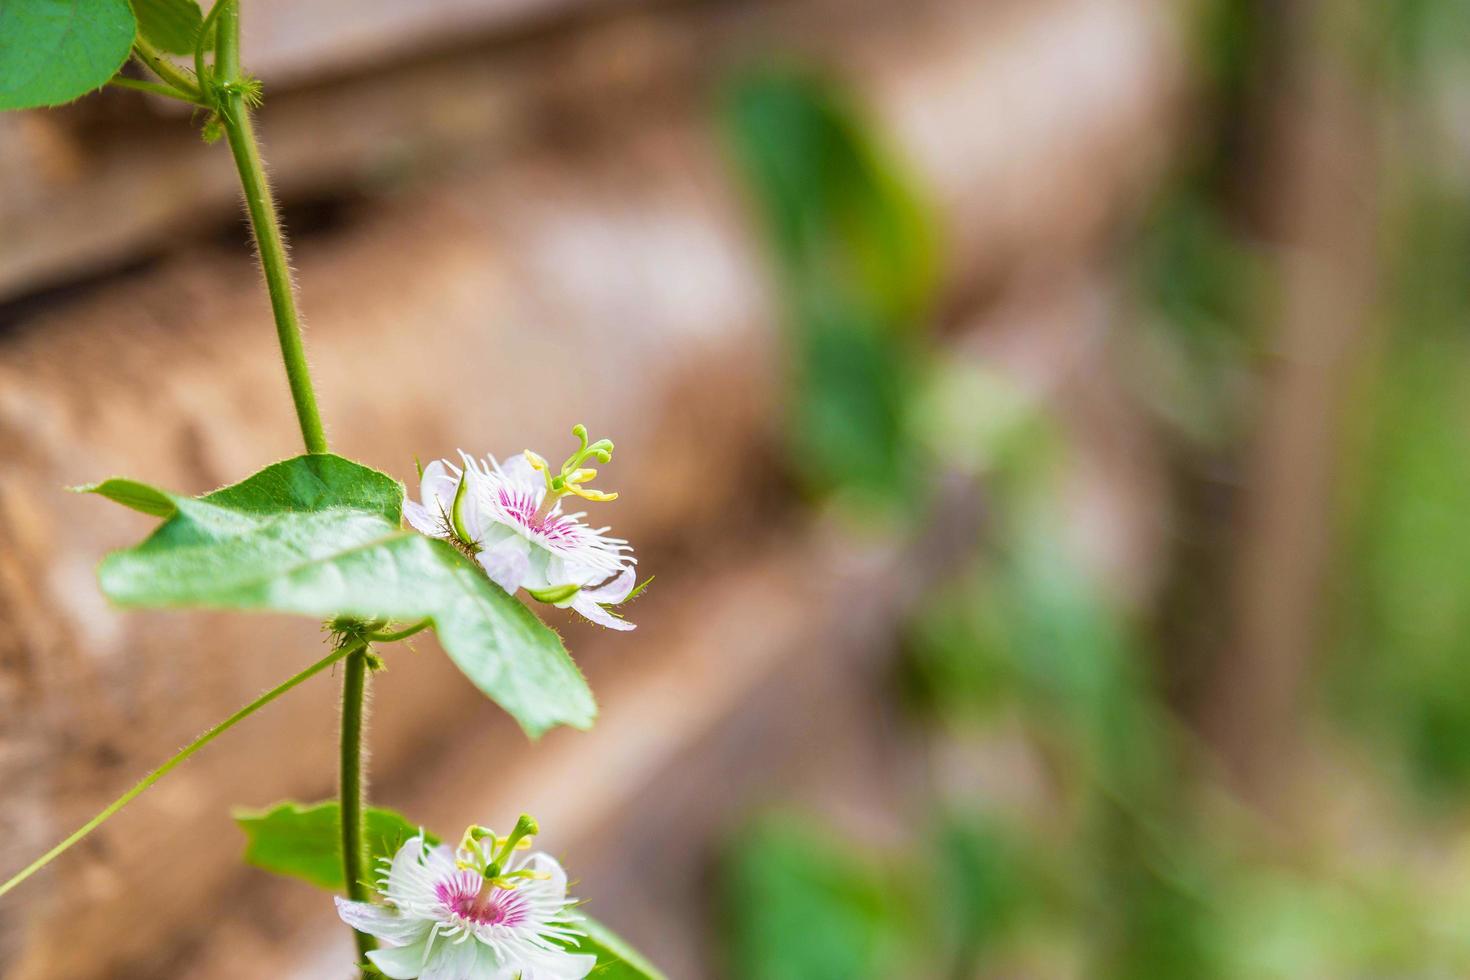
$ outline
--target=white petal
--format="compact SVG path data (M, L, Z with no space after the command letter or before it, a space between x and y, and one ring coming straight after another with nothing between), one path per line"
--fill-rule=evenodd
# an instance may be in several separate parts
M433 947L419 975L420 980L479 980L485 975L477 969L480 945L472 939L457 941L441 939Z
M343 922L358 931L401 945L414 943L423 937L431 926L426 920L407 917L396 911L372 903L349 901L336 896L335 901L338 913Z
M596 585L609 578L609 571L573 560L564 555L549 552L546 567L546 578L550 586L561 586L575 584L587 591L587 587Z
M612 615L593 598L589 597L585 592L579 592L571 600L571 608L588 620L608 628L621 631L630 631L636 628L635 625Z
M538 898L549 898L560 904L566 902L567 884L567 877L563 868L555 858L544 852L537 851L527 854L523 862L512 862L517 869L526 869L548 877L533 879L524 883L519 887L525 892Z
M435 906L438 900L434 890L436 881L455 872L453 858L444 845L426 849L423 837L417 835L403 844L394 856L388 872L385 893L390 902L402 910Z
M412 500L405 500L403 507L403 515L411 527L424 534L435 537L444 537L444 529L441 516L437 510L432 511L424 505Z
M553 578L550 569L556 558L548 550L531 540L530 563L522 584L522 588L542 590L556 587L567 584L566 578Z
M569 953L561 958L562 964L560 974L557 980L583 980L593 969L596 965L597 960L595 955L589 954L575 954Z
M425 467L421 478L420 499L423 504L432 510L442 507L446 514L452 505L461 475L461 470L444 460L436 459Z
M481 468L481 464L466 454L461 453L465 466L464 473L468 483L461 507L461 521L470 540L475 543L481 542L487 529L483 515L487 512L482 500L483 495L487 489L487 477ZM455 485L456 495L459 487Z
M392 980L413 980L421 975L424 965L427 940L425 939L408 946L375 950L367 953L367 957L384 975Z
M623 602L633 590L636 580L636 570L630 566L624 568L613 578L604 584L582 589L581 593L601 603L617 604Z
M531 546L529 541L517 534L511 534L481 551L476 557L491 579L508 593L513 594L519 589L525 580L530 566Z
M596 964L596 955L537 949L527 949L519 959L520 980L581 980L589 974Z
M514 456L500 464L500 473L507 478L525 487L538 487L544 489L545 485L545 478L540 471L535 470L522 452Z

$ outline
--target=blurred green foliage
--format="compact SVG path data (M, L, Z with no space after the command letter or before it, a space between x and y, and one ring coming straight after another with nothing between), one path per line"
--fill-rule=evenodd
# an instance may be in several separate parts
M1237 445L1250 422L1254 381L1250 371L1260 352L1261 301L1268 281L1258 253L1229 222L1216 195L1198 174L1180 176L1159 196L1145 218L1130 253L1134 286L1143 306L1138 340L1147 356L1134 366L1133 386L1141 400L1179 436L1203 450L1226 451Z
M789 427L792 465L812 492L823 494L838 490L879 502L907 500L918 487L906 431L923 351L924 328L936 273L934 232L927 211L908 180L837 85L798 68L763 68L744 73L729 85L723 116L733 156L765 224L788 321L792 368Z
M1457 126L1470 85L1470 6L1459 0L1321 6L1345 39L1367 39L1367 56L1350 61L1372 87L1385 132L1379 349L1354 396L1340 491L1342 520L1321 678L1333 722L1383 766L1354 776L1374 803L1338 802L1384 837L1383 847L1345 852L1276 838L1263 818L1230 800L1205 746L1165 693L1175 673L1211 651L1175 645L1168 616L1207 620L1189 639L1206 645L1229 633L1217 568L1231 568L1233 479L1254 431L1279 254L1258 237L1255 145L1280 77L1264 67L1282 40L1272 5L1244 0L1204 0L1193 8L1197 106L1180 159L1118 258L1140 312L1128 346L1134 393L1154 411L1176 483L1181 538L1203 543L1172 564L1155 608L1127 610L1068 538L1061 482L1073 449L1043 410L992 373L933 353L922 331L934 288L932 234L911 190L834 85L793 69L747 73L732 89L724 120L769 235L789 313L794 358L792 462L814 489L926 502L916 474L961 473L984 488L985 525L966 564L919 603L906 634L900 685L914 731L948 746L1023 742L1047 780L1040 813L936 785L908 840L883 849L796 821L761 824L733 842L726 871L732 974L746 980L791 977L1094 977L1106 980L1267 980L1470 977L1470 853L1436 818L1470 804L1470 506L1470 153ZM1438 813L1420 813L1385 769L1406 771ZM1211 485L1197 511L1185 499L1202 483Z
M969 977L987 954L1016 938L1041 907L1039 896L1052 878L1045 861L1015 829L982 813L943 814L928 831L923 846L910 852L867 846L792 816L763 818L730 842L724 880L730 975L753 980L883 980L896 976Z
M1369 36L1382 39L1382 43L1374 49L1383 72L1379 80L1402 90L1403 94L1422 97L1426 74L1433 75L1464 61L1467 52L1464 39L1470 36L1470 6L1458 0L1398 0L1393 3L1367 5L1367 15L1373 19Z
M875 980L904 974L900 933L904 915L912 904L903 891L915 885L909 876L885 873L872 849L846 847L800 820L771 818L754 826L734 841L724 882L732 976L765 980Z
M1171 755L1176 734L1160 711L1145 669L1148 662L1124 618L1056 538L1057 516L1045 495L999 504L1001 528L991 554L980 555L969 577L934 597L914 617L909 667L922 705L955 723L981 724L1017 707L1076 809L1071 822L1077 837L1048 842L1066 857L1059 873L1075 887L1053 895L1055 916L1085 948L1091 976L1127 978L1211 977L1221 974L1202 869L1212 858L1197 852L1177 796L1181 776ZM1048 846L1044 834L1032 846Z
M1344 477L1342 546L1335 567L1328 686L1340 718L1388 768L1405 771L1427 801L1447 807L1470 801L1470 510L1470 453L1465 452L1470 415L1470 159L1455 109L1470 83L1470 7L1456 0L1412 0L1371 7L1372 36L1383 38L1370 63L1388 138L1382 146L1381 296L1376 356L1355 394Z
M1464 201L1438 199L1423 202L1406 215L1385 310L1385 344L1357 407L1358 434L1347 482L1357 498L1348 502L1345 552L1339 569L1333 682L1347 718L1391 752L1400 752L1421 785L1436 799L1463 798L1470 789L1470 507L1470 453L1465 452L1470 420L1470 289L1463 284L1470 264L1470 209Z
M997 949L1015 934L1023 917L1033 913L1050 880L1040 856L1032 852L1021 833L983 812L967 813L953 812L943 815L932 839L933 869L929 910L933 915L934 948L940 963L949 965L954 976L968 976L990 951Z

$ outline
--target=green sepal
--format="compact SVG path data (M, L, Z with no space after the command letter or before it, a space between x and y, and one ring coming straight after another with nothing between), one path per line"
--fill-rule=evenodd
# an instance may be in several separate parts
M113 478L98 483L71 488L73 492L98 494L129 508L153 516L167 518L172 517L177 509L171 496L146 484L123 478Z
M581 591L581 585L569 584L545 589L526 589L527 593L540 602L554 605L565 601L571 598Z
M655 578L655 576L651 575L635 587L625 598L621 604L630 602L637 598L645 591Z
M469 478L469 473L467 469L461 475L451 508L451 520L455 534L462 543L472 546L478 545L466 529L463 519L463 503L468 492Z

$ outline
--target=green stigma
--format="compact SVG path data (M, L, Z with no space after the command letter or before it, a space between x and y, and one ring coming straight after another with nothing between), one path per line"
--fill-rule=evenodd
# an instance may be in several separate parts
M590 501L605 502L617 499L618 493L593 490L587 486L597 475L597 470L581 465L590 458L605 464L611 460L614 448L613 442L605 438L589 443L586 427L579 423L572 428L572 433L579 441L579 448L568 457L557 474L553 474L547 460L528 450L523 454L531 466L544 475L547 487L547 494L543 501L542 510L547 511L561 497L570 494Z
M507 871L509 860L514 851L530 849L533 837L539 832L539 825L529 814L522 814L512 832L507 837L500 837L488 828L476 825L468 828L462 838L459 847L461 857L456 863L459 868L479 873L489 885L512 890L524 880L545 878L544 874L526 869Z

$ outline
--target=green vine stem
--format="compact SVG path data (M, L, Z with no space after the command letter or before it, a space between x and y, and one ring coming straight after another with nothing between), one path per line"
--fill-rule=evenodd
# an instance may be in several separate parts
M239 65L238 13L235 0L218 0L223 6L218 14L214 88L220 99L219 115L241 179L244 197L273 311L279 343L304 442L309 453L326 453L328 446L309 373L283 235L245 95L245 81Z
M6 894L76 844L188 758L233 726L310 678L343 659L355 656L365 656L366 640L356 640L340 647L327 656L263 694L199 736L124 793L76 831L21 871L0 885L0 897Z
M254 83L243 74L240 63L238 0L217 0L203 21L200 44L195 53L194 78L140 39L135 46L135 55L166 84L160 87L149 84L147 90L198 102L212 108L225 135L235 161L262 271L267 285L281 353L305 447L312 454L328 453L328 445L310 376L283 233L252 120L250 92ZM337 655L345 658L341 720L339 805L343 872L349 898L360 901L368 899L365 881L363 762L362 743L369 639L389 641L405 638L430 625L427 620L395 633L359 635ZM376 946L371 936L354 933L361 957ZM212 29L214 38L213 70L206 64L204 42Z
M432 619L425 619L402 630L387 633L379 632L372 632L365 635L368 640L378 643L390 643L399 641L410 637L433 625Z
M107 84L113 87L139 91L187 102L202 108L208 108L205 104L197 98L190 95L169 85L119 76L110 80Z
M218 113L238 169L247 208L271 302L281 352L306 449L313 454L329 451L310 376L283 235L254 128L239 57L239 21L237 0L219 0L208 16L214 23L216 41L213 88L220 101ZM339 808L341 825L343 873L348 895L355 900L365 900L362 752L363 718L367 665L366 646L361 646L348 657L344 671L341 722ZM376 945L369 935L354 933L361 956Z
M160 83L117 77L110 84L185 101L211 110L224 132L236 164L261 267L266 281L281 353L302 435L308 454L325 454L329 449L309 373L284 238L250 113L254 82L243 75L240 66L238 0L218 0L205 18L193 76L138 37L133 45L136 58L160 79ZM361 633L346 638L331 654L264 694L195 739L57 845L0 886L2 897L83 839L180 764L237 723L326 668L345 659L340 753L341 757L339 805L343 870L349 897L366 901L362 736L370 640L390 641L406 638L431 625L427 619L394 633ZM215 38L213 71L206 64L202 46L211 26ZM355 932L359 953L364 955L376 945L372 937Z
M339 798L341 841L344 877L348 897L356 901L368 901L370 897L364 873L367 863L364 845L362 754L362 734L368 664L367 650L364 643L348 656L344 668L340 742L341 756ZM360 960L365 960L366 953L377 947L373 936L354 930Z
M183 95L189 100L203 105L202 93L197 79L178 67L139 36L134 43L134 55L170 87Z

